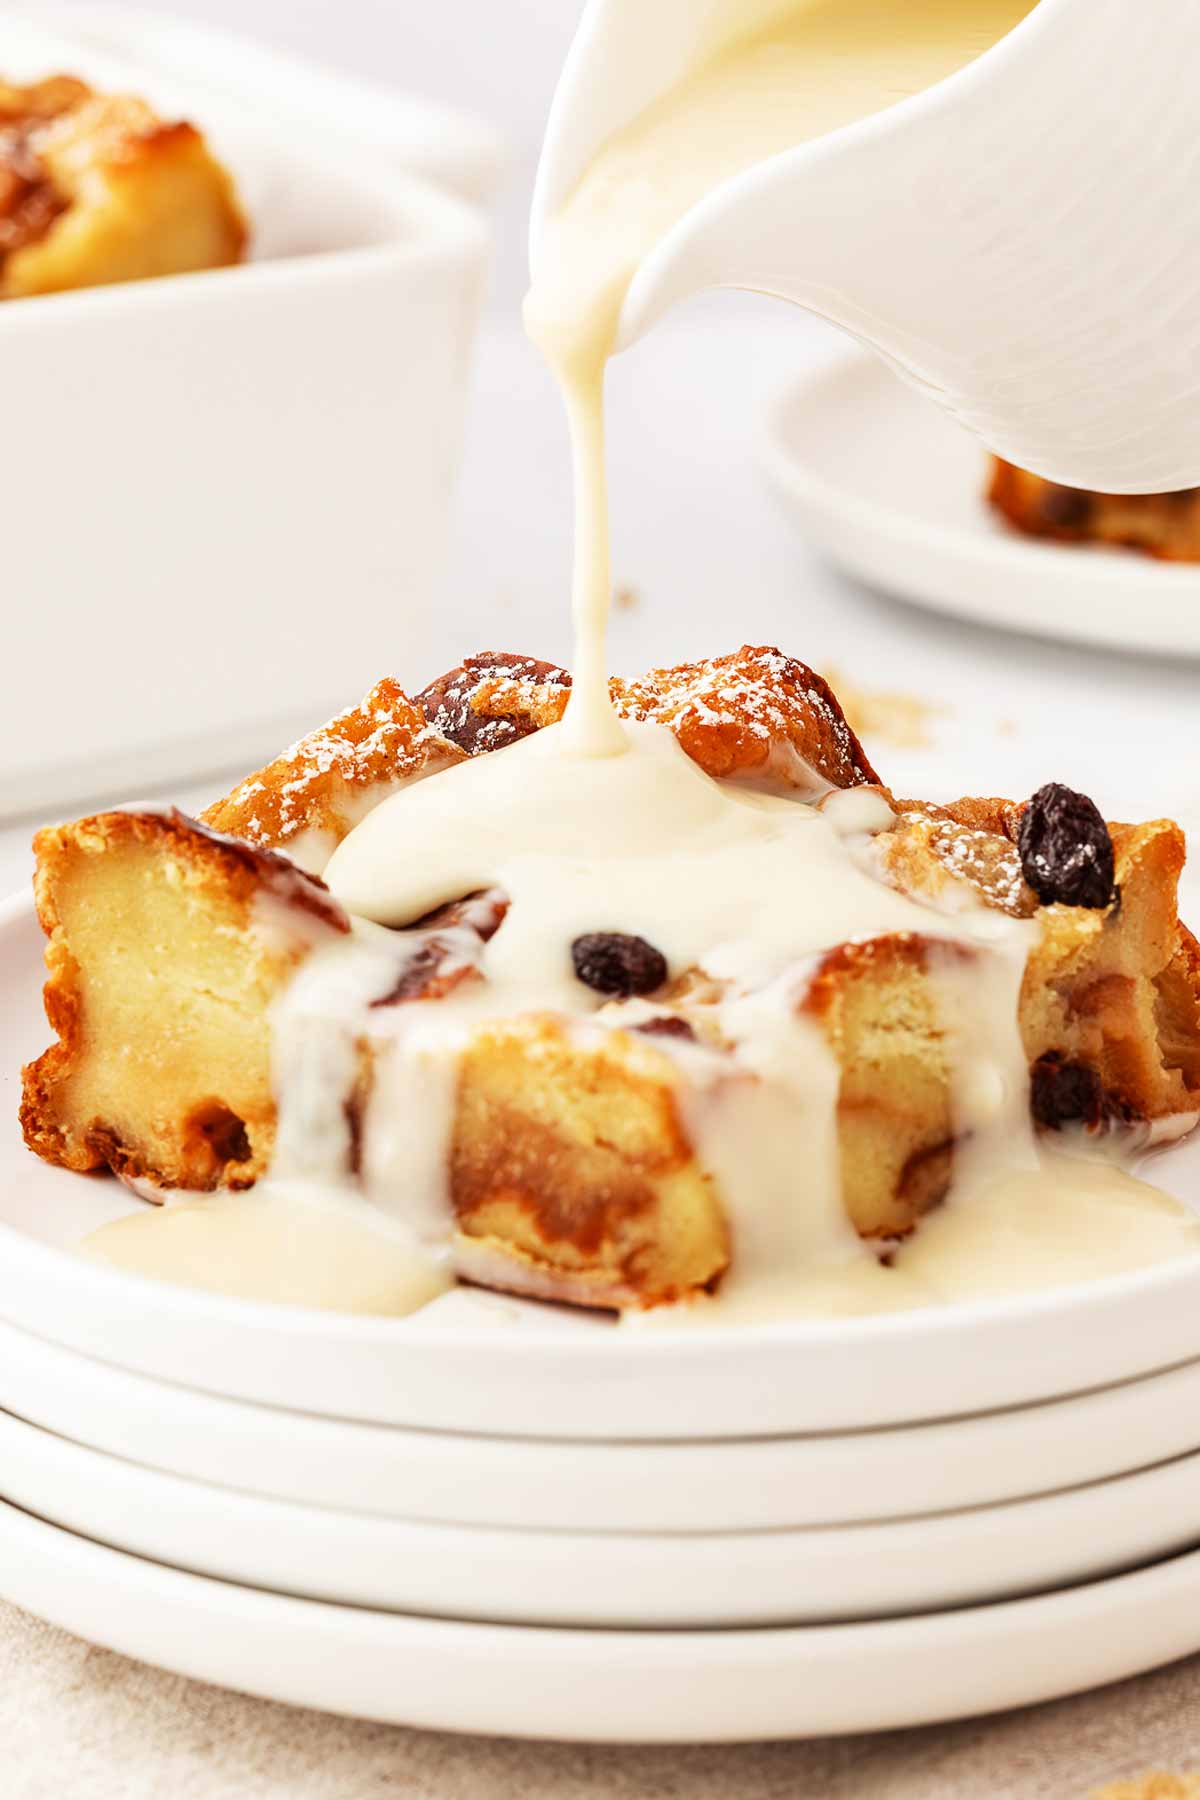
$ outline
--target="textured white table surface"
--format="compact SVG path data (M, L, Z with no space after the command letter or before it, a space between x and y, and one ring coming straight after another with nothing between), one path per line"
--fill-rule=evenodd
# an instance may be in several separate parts
M1153 1769L1200 1769L1200 1658L1105 1691L1006 1716L908 1732L791 1744L709 1747L589 1747L461 1737L368 1724L255 1700L151 1669L83 1643L0 1602L0 1720L4 1741L2 1790L6 1800L331 1800L1083 1800L1103 1786ZM1200 1787L1140 1789L1136 1800L1197 1800Z

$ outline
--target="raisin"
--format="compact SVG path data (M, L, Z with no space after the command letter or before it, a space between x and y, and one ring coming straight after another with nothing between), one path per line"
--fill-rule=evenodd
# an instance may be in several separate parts
M1031 1109L1036 1123L1051 1129L1059 1129L1063 1124L1080 1121L1091 1126L1099 1124L1104 1113L1104 1097L1099 1075L1084 1064L1069 1062L1055 1051L1044 1056L1034 1064L1031 1074Z
M1020 821L1018 846L1025 879L1044 904L1059 903L1093 909L1106 908L1114 898L1114 853L1108 828L1093 801L1061 784L1049 782L1032 797Z
M651 993L667 980L667 962L661 953L640 936L609 932L596 932L580 935L571 944L571 956L575 973L579 980L594 990L605 995L624 998Z
M673 1038L690 1041L695 1041L696 1034L689 1022L678 1015L663 1014L646 1020L635 1028L639 1033L649 1036Z
M471 699L490 679L503 678L517 683L569 690L570 674L556 665L509 653L485 652L469 658L418 693L415 698L429 722L438 733L471 756L501 748L528 735L538 728L538 720L518 707L514 698L513 710L502 715L476 712Z

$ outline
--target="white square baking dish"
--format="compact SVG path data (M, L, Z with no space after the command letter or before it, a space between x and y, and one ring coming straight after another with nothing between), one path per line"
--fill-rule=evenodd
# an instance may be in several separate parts
M396 165L368 137L358 155L303 122L297 101L278 114L266 94L270 60L252 66L265 88L260 108L247 87L223 96L216 84L194 94L177 75L122 59L0 12L0 69L17 80L64 67L100 85L136 87L168 114L192 117L235 171L253 224L253 262L239 268L16 302L0 307L0 388L4 541L0 615L0 815L11 816L255 762L391 669L426 677L439 562L445 543L471 344L485 281L488 230L476 210ZM357 84L337 82L351 111Z

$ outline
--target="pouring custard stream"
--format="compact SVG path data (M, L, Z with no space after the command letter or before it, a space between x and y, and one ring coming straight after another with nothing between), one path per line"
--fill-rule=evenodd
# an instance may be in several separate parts
M1033 0L812 0L789 10L759 34L726 45L601 148L564 207L545 227L525 308L526 329L556 375L564 396L572 438L576 501L573 693L564 734L575 749L603 755L622 749L621 733L608 701L605 629L611 589L602 385L627 291L640 265L683 215L723 182L775 155L883 110L952 74L991 47L1032 9Z
M880 796L853 789L817 810L828 786L815 778L803 799L753 793L705 775L661 725L621 723L608 698L606 640L610 585L602 387L626 294L641 263L680 218L719 183L779 152L881 110L966 65L1027 14L1028 0L816 0L716 54L601 149L540 243L525 323L561 384L572 438L576 501L573 687L563 722L390 796L344 839L324 873L357 922L350 940L314 958L276 1016L280 1142L288 1152L271 1174L295 1196L306 1164L323 1160L335 1186L352 1161L338 1088L322 1108L312 1101L365 1038L377 1057L375 1113L365 1120L356 1227L373 1212L412 1233L415 1258L445 1264L453 1227L447 1172L460 1057L480 1021L540 1012L568 1018L581 1033L637 1023L636 1003L593 1023L598 998L572 975L568 946L590 930L634 932L658 947L673 979L693 968L723 987L714 1013L736 1075L680 1045L681 1109L700 1164L718 1185L734 1250L716 1300L658 1310L664 1321L878 1311L1069 1281L1195 1251L1196 1229L1154 1191L1094 1159L1039 1156L1028 1121L1028 1070L1016 1010L1032 925L980 908L937 914L883 883L869 865L869 838L892 821ZM816 955L845 938L913 932L944 946L930 967L952 1053L956 1149L954 1194L884 1266L851 1228L842 1203L836 1132L837 1070L827 1043L798 1007ZM485 887L503 891L509 910L476 964L482 976L428 1006L375 1010L413 947L388 931ZM111 1227L102 1253L145 1266L148 1218ZM345 1305L363 1305L346 1282Z

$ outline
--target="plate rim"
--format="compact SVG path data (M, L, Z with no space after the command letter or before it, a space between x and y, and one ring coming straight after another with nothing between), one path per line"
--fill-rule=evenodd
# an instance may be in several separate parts
M633 1632L474 1624L301 1600L191 1574L110 1549L0 1502L0 1595L81 1638L160 1668L262 1698L395 1724L532 1739L631 1743L736 1742L893 1729L1006 1710L1111 1684L1189 1655L1200 1645L1200 1551L1185 1552L1134 1571L1041 1596L865 1624ZM876 1707L862 1709L858 1676L869 1658L897 1675ZM998 1650L1017 1632L1038 1649L1000 1677ZM934 1680L949 1674L958 1685L955 1697L933 1695ZM813 1712L810 1695L820 1674L829 1700ZM517 1721L505 1711L510 1700L527 1710ZM277 1658L262 1655L265 1639L280 1646ZM531 1717L529 1696L539 1677L542 1685Z
M873 389L897 387L919 399L917 389L893 368L863 347L839 348L818 364L791 376L774 392L755 433L755 457L772 493L825 556L870 585L921 607L971 623L1062 642L1085 642L1100 648L1131 650L1145 656L1200 655L1200 566L1161 560L1112 547L1063 544L1021 537L1015 530L969 531L960 525L916 515L895 502L870 499L823 473L818 461L798 448L792 431L796 414L813 405L831 409L845 391L862 405ZM842 533L868 531L874 539L908 550L967 563L992 576L1009 571L1015 585L1032 577L1067 581L1076 593L1119 593L1134 586L1157 599L1196 602L1195 622L1172 642L1148 642L1133 628L1102 629L1055 614L1010 616L1000 605L949 599L900 576L891 585L885 577L865 570L821 525L834 520ZM959 421L964 444L975 449L982 463L989 449Z
M355 1515L338 1508L251 1494L162 1471L82 1444L0 1411L1 1492L7 1502L101 1545L214 1579L336 1604L477 1622L582 1629L760 1629L768 1625L875 1622L1065 1590L1200 1547L1200 1446L1179 1457L1054 1492L905 1518L686 1533L577 1530L571 1526L505 1526Z

